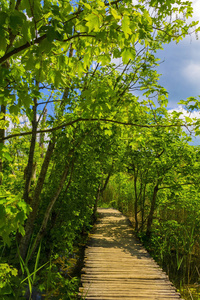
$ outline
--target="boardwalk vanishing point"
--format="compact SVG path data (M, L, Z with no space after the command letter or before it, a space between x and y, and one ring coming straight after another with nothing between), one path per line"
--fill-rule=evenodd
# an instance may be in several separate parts
M158 300L181 299L180 294L176 292L175 288L169 280L167 276L142 246L140 242L135 239L133 234L133 230L127 218L118 211L114 209L98 209L99 217L94 232L91 236L89 243L85 251L84 266L82 270L80 293L79 292L80 299L97 300L117 300L121 299L126 300L134 299L147 300Z

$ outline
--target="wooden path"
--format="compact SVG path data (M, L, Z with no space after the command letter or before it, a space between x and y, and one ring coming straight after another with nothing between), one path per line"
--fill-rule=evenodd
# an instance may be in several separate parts
M126 300L135 299L146 300L150 300L154 299L158 300L181 299L180 296L172 285L167 276L160 268L138 241L134 238L132 229L127 218L122 215L119 211L112 209L98 209L99 217L96 227L92 235L88 246L85 251L84 267L82 270L80 293L80 299L97 300L117 300L121 299Z

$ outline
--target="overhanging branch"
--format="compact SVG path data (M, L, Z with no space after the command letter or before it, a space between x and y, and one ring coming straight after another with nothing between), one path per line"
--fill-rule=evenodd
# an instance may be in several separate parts
M23 50L27 49L32 45L38 44L42 42L43 40L47 38L47 34L44 34L44 35L38 38L37 38L31 42L28 42L23 45L18 47L7 53L2 57L0 59L0 64L1 64L14 55L17 54ZM62 41L62 42L66 42L78 37L95 37L95 35L89 34L77 34Z
M181 127L186 127L186 125L184 124L174 124L164 125L160 124L150 125L140 124L129 122L125 122L114 120L102 118L78 118L78 119L71 121L67 123L62 124L55 127L41 130L39 130L36 132L37 134L42 133L46 133L53 132L57 130L62 129L66 127L82 121L83 122L94 122L98 121L101 122L112 123L120 125L129 126L133 126L141 128L160 128ZM7 136L2 139L2 141L5 140L11 139L11 138L29 135L33 134L32 133L32 131L27 131L29 132L25 132L13 134Z
M198 183L194 182L186 182L188 183L176 184L178 185L165 186L158 188L158 190L165 189L169 189L176 188L180 186L194 185Z

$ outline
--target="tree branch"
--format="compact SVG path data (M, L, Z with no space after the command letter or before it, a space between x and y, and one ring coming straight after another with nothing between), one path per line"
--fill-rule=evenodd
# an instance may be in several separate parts
M28 42L25 44L16 48L11 51L7 53L2 57L0 59L0 64L1 64L9 58L14 55L30 47L31 45L38 44L43 40L45 39L47 35L45 33L44 35L40 37L35 39L32 43Z
M38 38L37 38L32 42L28 42L25 44L16 48L11 51L7 53L2 57L0 59L0 64L1 64L9 58L14 55L17 54L23 50L24 50L28 48L33 45L38 44L45 39L46 39L47 35L48 34L44 34L44 35ZM62 41L62 42L66 42L78 37L95 37L95 35L89 34L78 34Z
M70 126L81 121L89 122L93 122L98 121L112 123L120 125L131 126L133 126L141 128L155 128L159 127L161 128L180 127L184 127L187 125L183 124L178 124L163 125L159 124L153 125L146 125L129 122L125 122L114 120L102 118L79 118L77 119L60 125L52 128L41 130L39 130L35 133L44 133L53 132L57 130L61 129L65 127ZM32 133L32 131L28 131L30 132L25 132L14 134L9 135L0 140L0 142L3 140L7 140L11 138L29 135L33 134Z
M115 0L117 1L113 1L109 3L105 3L105 7L106 6L117 4L123 0Z
M22 0L17 0L16 7L15 5L15 10L18 10L19 6L20 5Z
M179 186L191 185L195 185L197 183L193 182L186 182L188 183L179 184L170 186L166 186L158 188L158 190L165 189L173 188L177 188Z

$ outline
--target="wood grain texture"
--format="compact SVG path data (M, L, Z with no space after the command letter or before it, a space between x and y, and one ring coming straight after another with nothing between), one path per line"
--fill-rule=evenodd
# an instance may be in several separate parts
M135 300L158 300L181 299L180 294L176 292L175 288L169 280L168 277L151 257L147 251L143 248L141 244L134 236L133 228L130 225L129 220L118 211L113 209L99 209L98 210L99 217L95 227L94 232L90 237L89 243L85 251L84 266L82 270L81 283L82 285L79 290L79 295L80 299L97 300L121 300L119 299L128 300L132 299Z

